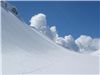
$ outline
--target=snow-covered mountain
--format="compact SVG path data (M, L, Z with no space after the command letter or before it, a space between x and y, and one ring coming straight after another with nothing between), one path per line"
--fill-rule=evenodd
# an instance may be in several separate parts
M56 44L48 38L42 34L37 31L26 24L21 20L14 14L10 11L2 7L1 9L2 25L2 68L3 74L99 74L99 58L98 56L94 56L86 54L83 55L78 53L73 52L62 47Z

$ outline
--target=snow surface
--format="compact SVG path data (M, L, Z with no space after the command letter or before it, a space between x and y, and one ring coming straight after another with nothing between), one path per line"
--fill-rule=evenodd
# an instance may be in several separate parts
M2 8L1 14L2 20L2 68L3 74L99 74L99 58L98 56L94 56L85 54L84 55L73 52L57 45L49 39L40 33L33 29L29 26L27 25L10 12Z
M2 58L2 55L1 50L2 52L1 47L1 17L0 18L0 66L2 66L2 60L1 62ZM0 75L2 75L2 67L0 67ZM1 12L1 6L0 8L0 14ZM1 16L1 14L0 15Z

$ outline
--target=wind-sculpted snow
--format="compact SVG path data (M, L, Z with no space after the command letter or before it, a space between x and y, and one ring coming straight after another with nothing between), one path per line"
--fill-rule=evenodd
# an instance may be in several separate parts
M58 35L57 31L56 26L51 26L50 29L47 25L49 24L47 24L46 15L41 13L38 14L34 16L33 15L30 21L31 25L30 23L30 26L33 27L48 37L52 40L57 44L65 48L70 49L71 49L76 52L86 53L90 53L96 51L100 49L99 45L100 41L100 39L98 38L93 38L89 36L85 35L80 35L80 37L76 39L73 38L72 35L65 35L65 37L62 37Z
M98 58L100 57L96 56L86 55L82 55L78 53L72 52L71 51L60 46L56 44L45 36L36 30L27 25L10 12L3 8L1 9L2 25L2 70L4 75L13 74L11 75L18 74L38 74L59 74L57 73L64 74L98 74L99 72L99 70L98 65L99 65Z

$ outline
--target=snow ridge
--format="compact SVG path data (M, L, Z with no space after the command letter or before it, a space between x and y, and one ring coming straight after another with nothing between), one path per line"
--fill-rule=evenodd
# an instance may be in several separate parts
M2 68L3 74L39 74L97 74L99 73L98 64L99 66L98 58L99 58L98 56L86 55L82 55L78 53L72 52L60 46L59 46L42 34L40 33L36 30L27 25L12 13L8 11L3 8L1 8L2 26L2 63Z

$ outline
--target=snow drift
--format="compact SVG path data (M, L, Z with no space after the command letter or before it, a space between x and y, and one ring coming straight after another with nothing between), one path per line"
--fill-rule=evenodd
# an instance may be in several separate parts
M27 25L17 17L11 12L2 8L1 7L2 27L2 68L3 74L59 74L57 73L64 74L98 74L99 72L99 67L98 69L99 63L99 57L97 56L85 55L85 54L83 55L76 53L70 51L64 48L59 46L53 42L45 36L34 29Z

